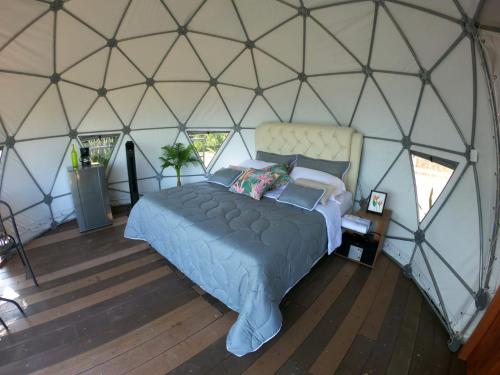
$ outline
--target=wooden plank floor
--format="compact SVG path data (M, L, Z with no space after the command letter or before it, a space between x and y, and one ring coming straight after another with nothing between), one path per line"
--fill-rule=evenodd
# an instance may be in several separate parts
M373 271L334 256L323 258L315 267L285 298L281 305L284 321L281 332L257 352L238 358L227 352L225 346L226 334L236 318L236 314L202 291L145 243L122 238L126 217L123 211L117 215L113 226L80 235L74 222L68 223L30 243L28 253L40 282L39 289L26 279L17 256L0 270L0 293L9 297L14 296L25 307L26 319L9 304L0 304L0 315L10 327L10 333L0 328L0 374L214 374L424 374L465 374L465 366L446 346L447 334L415 286L403 277L398 267L384 256L380 257L376 267Z

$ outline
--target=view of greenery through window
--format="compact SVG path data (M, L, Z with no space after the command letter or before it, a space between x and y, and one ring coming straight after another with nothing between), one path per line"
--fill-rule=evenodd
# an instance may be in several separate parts
M100 135L87 135L79 137L81 143L83 147L88 147L90 151L91 163L98 163L107 166L114 148L119 137L119 134L102 134Z
M199 156L202 163L207 167L217 153L229 134L229 131L187 131L188 134Z
M452 175L458 163L448 160L423 154L416 152L412 152L412 160L417 192L419 222L422 221L425 216L436 201L442 192Z

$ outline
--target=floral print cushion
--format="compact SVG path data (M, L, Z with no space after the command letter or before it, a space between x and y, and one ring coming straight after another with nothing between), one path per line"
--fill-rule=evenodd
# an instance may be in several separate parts
M274 173L269 171L253 169L246 169L241 175L232 185L228 190L232 192L250 196L252 199L260 200L265 192L273 187L276 181L277 175Z
M265 171L272 172L275 176L275 180L276 180L272 188L277 188L285 185L289 183L290 181L290 177L288 173L288 165L286 164L278 164L262 169Z

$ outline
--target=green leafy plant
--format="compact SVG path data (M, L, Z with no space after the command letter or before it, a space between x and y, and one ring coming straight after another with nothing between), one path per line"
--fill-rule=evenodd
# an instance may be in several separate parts
M177 143L173 145L167 145L162 147L162 156L159 157L162 163L162 167L165 168L173 167L175 169L177 178L177 186L181 186L180 176L181 168L189 164L199 163L199 160L196 155L195 148L191 145L185 146L181 143Z

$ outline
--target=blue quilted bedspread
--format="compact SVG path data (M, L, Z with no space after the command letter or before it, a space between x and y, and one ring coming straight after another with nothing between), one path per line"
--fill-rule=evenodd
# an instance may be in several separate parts
M125 231L125 237L148 241L153 247L203 289L240 314L229 332L227 338L227 349L238 357L254 351L279 332L283 320L278 306L284 296L310 269L325 252L327 245L326 221L320 213L307 211L266 198L258 201L242 195L231 193L225 187L203 182L144 195L131 211Z

